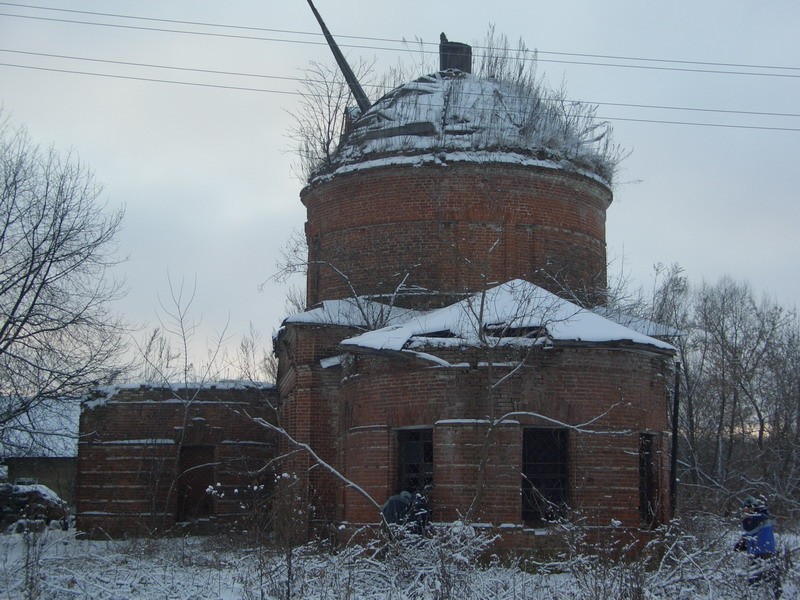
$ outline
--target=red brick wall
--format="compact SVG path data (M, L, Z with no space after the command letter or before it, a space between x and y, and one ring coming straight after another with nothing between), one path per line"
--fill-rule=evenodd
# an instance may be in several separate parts
M391 441L391 432L386 426L356 428L344 440L343 470L346 476L364 490L378 503L383 503L393 492L394 484L396 480L395 459ZM352 488L346 488L341 519L353 523L377 523L381 519L377 508L364 495Z
M395 427L434 427L434 480L433 507L435 518L451 519L464 514L478 492L478 471L487 425L466 423L514 412L532 413L536 415L512 415L512 423L496 429L488 439L490 461L485 473L483 501L475 518L494 523L521 523L520 498L521 426L556 427L559 423L587 431L570 430L570 505L592 524L609 525L613 519L631 528L639 525L639 433L657 433L657 446L668 438L667 403L669 358L651 353L596 347L537 350L528 357L527 365L499 386L489 401L486 368L433 368L428 364L385 358L358 356L340 387L339 404L345 416L341 430L347 452L344 461L347 474L364 485L380 503L393 493L396 465L392 457ZM347 494L344 518L353 523L369 517L364 503ZM660 453L661 505L666 511L668 500L666 454ZM495 367L494 382L508 371Z
M434 429L434 487L431 501L433 508L433 519L446 522L464 519L470 522L520 523L521 430L517 424L505 424L491 429L484 423L440 421Z
M104 400L98 398L85 404L81 413L76 492L77 529L93 536L139 534L165 532L175 525L177 510L178 453L181 446L212 446L214 450L214 478L208 485L222 484L213 500L212 520L229 521L243 517L245 513L240 507L244 497L244 486L270 482L267 475L256 473L276 454L275 436L244 414L274 421L274 412L267 404L277 405L276 389L210 387L199 390L174 390L142 386L137 388L123 388Z
M288 325L282 328L276 344L280 367L278 372L280 403L279 422L297 442L308 444L326 463L339 466L339 439L337 434L340 415L338 403L338 392L341 375L341 368L323 369L319 363L320 359L339 354L338 344L341 339L357 334L357 330L345 327L310 325ZM318 521L332 521L340 517L341 495L341 482L326 469L313 466L314 462L306 452L294 452L290 461L283 463L280 468L292 472L302 479L308 493L308 503L315 508L309 517ZM282 453L298 450L282 439L280 445Z
M560 294L565 286L583 297L593 297L606 286L605 217L612 195L606 186L575 173L552 169L499 164L452 163L447 166L395 166L375 168L344 175L307 187L301 195L308 212L306 231L309 247L308 304L322 300L352 296L351 284L358 294L391 293L408 272L407 284L450 293L482 288L484 273L491 282L523 278ZM329 262L346 275L350 281L318 262Z
M323 370L318 360L341 353L336 344L357 332L334 326L288 325L279 335L281 422L300 441L306 442L380 504L397 491L397 428L433 427L434 477L432 504L434 519L451 520L465 516L497 526L505 524L509 545L550 546L522 529L520 492L523 428L529 426L585 425L594 432L569 430L570 504L586 523L609 526L618 520L625 530L639 527L639 433L655 434L662 511L667 508L667 409L670 358L646 351L589 345L532 352L525 365L491 393L487 391L508 369L476 367L488 358L478 350L432 348L427 351L470 368L438 368L425 361L393 356L350 355L344 364ZM417 308L449 302L455 294L483 289L486 283L522 277L556 293L568 291L585 300L601 302L606 282L605 218L612 196L606 185L573 172L502 164L452 163L448 165L386 166L351 172L309 186L300 194L309 214L305 229L309 246L308 303L367 294L392 294L399 283L440 292L401 301ZM322 519L336 518L353 524L377 522L377 511L371 502L306 459L297 458L297 468ZM516 411L542 415L516 415L508 422L490 429L485 420ZM500 364L520 357L495 353L490 360Z

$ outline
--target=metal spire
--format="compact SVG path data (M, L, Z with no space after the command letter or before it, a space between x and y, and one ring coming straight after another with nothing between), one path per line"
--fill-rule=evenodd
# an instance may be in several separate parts
M307 1L321 27L323 33L329 45L339 67L342 72L349 87L362 113L368 110L372 104L360 85L355 75L341 52L319 13L312 2L312 0Z

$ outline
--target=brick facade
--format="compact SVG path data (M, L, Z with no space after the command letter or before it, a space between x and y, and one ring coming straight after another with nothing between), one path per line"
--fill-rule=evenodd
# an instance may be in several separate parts
M247 513L240 505L249 503L244 491L248 486L271 484L271 474L260 471L275 454L276 442L274 435L255 423L250 416L273 420L277 396L275 388L210 384L200 389L181 389L144 386L114 389L84 403L81 414L76 493L76 525L79 530L93 537L164 533L173 530L182 522L195 531L212 531L215 525L243 519ZM209 485L216 489L214 494L205 492Z
M557 429L566 432L566 499L571 517L609 536L638 536L669 517L669 428L667 408L671 392L672 351L634 344L574 342L512 355L492 349L435 347L414 349L450 362L450 367L395 353L337 349L338 342L361 333L359 329L330 325L286 322L278 337L282 421L294 436L324 452L327 460L380 504L399 490L399 440L405 430L430 430L433 466L429 500L433 520L464 520L499 530L505 547L554 549L560 542L523 519L523 483L525 431ZM606 185L575 171L508 164L456 162L448 164L380 165L323 178L305 188L300 196L308 211L306 233L309 246L308 305L360 294L388 298L402 282L416 294L393 299L397 304L421 310L443 305L492 283L518 278L589 304L602 301L606 282L605 217L612 196ZM381 519L373 501L320 469L307 480L319 522L343 522L352 530Z
M637 535L664 521L669 514L668 417L673 350L637 337L587 342L578 337L553 339L542 345L509 344L486 347L418 342L415 353L341 343L377 326L367 321L286 319L275 340L279 376L274 390L202 390L195 403L176 400L169 390L130 388L101 403L89 402L82 413L79 453L78 524L83 531L111 533L170 529L187 514L179 487L197 479L198 469L226 489L251 481L253 471L277 455L286 456L280 467L300 481L293 494L310 512L291 522L311 533L332 526L350 532L380 522L379 505L409 483L406 471L419 470L434 522L461 519L500 531L505 547L555 549L560 540L547 526L553 515L579 519L600 535ZM519 278L586 305L603 304L606 285L605 219L612 197L609 187L593 176L564 164L491 159L488 151L480 161L375 161L324 174L300 193L308 215L305 231L308 244L307 302L310 308L322 302L363 297L421 311L444 306L496 284ZM311 446L319 461L284 437L275 439L231 407L245 405L251 414L272 418L259 396L266 393L278 411L277 419L294 441ZM214 496L197 509L216 522L241 518L244 511L228 497ZM333 475L326 464L345 476L352 486ZM213 472L199 469L203 460L213 463ZM410 448L422 457L409 461Z
M595 179L564 170L506 164L481 164L454 162L447 165L387 166L354 171L305 188L300 196L308 211L306 231L309 248L308 304L352 295L391 294L405 278L404 286L424 288L438 294L461 293L478 289L487 281L501 282L517 278L525 279L560 294L566 289L584 300L597 300L606 283L605 220L612 193Z
M488 367L485 353L460 351L463 367L433 367L429 362L389 356L353 355L341 365L323 369L318 363L303 367L328 374L314 399L309 398L309 412L327 413L326 419L316 420L316 426L328 428L335 438L325 450L337 452L334 463L344 474L380 502L397 492L397 432L410 428L430 428L433 432L433 488L430 495L433 519L449 521L469 516L471 521L524 528L521 515L520 482L523 431L527 428L566 427L569 438L569 507L586 525L636 530L643 524L640 509L640 435L654 436L654 524L666 521L669 513L669 426L666 407L671 393L671 360L669 354L633 348L586 344L577 347L540 349L516 358L525 364L509 376L509 354L495 357L496 365ZM317 507L352 525L374 523L380 518L374 506L354 489L343 489L333 504ZM326 329L296 325L288 327L300 338ZM492 428L486 418L496 420L508 414L508 418ZM338 418L326 410L325 404L335 405ZM440 349L430 348L423 351L444 355ZM503 381L490 393L488 384ZM338 485L326 475L328 487ZM287 410L297 399L292 399L283 406Z

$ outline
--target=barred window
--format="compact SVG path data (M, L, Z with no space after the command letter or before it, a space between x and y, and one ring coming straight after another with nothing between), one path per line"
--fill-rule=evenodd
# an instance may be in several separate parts
M560 516L568 502L568 437L566 429L544 428L527 428L523 430L522 467L522 519L525 524L531 526L540 526Z
M423 492L427 486L431 485L433 481L433 455L432 428L406 429L397 431L398 453L398 491Z

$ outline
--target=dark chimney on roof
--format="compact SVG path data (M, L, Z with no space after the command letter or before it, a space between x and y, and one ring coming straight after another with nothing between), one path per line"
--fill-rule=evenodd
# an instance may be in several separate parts
M440 43L439 47L440 55L440 70L443 71L450 69L456 69L466 73L472 73L472 57L471 46L461 43L448 41L446 36L443 32L440 37Z

